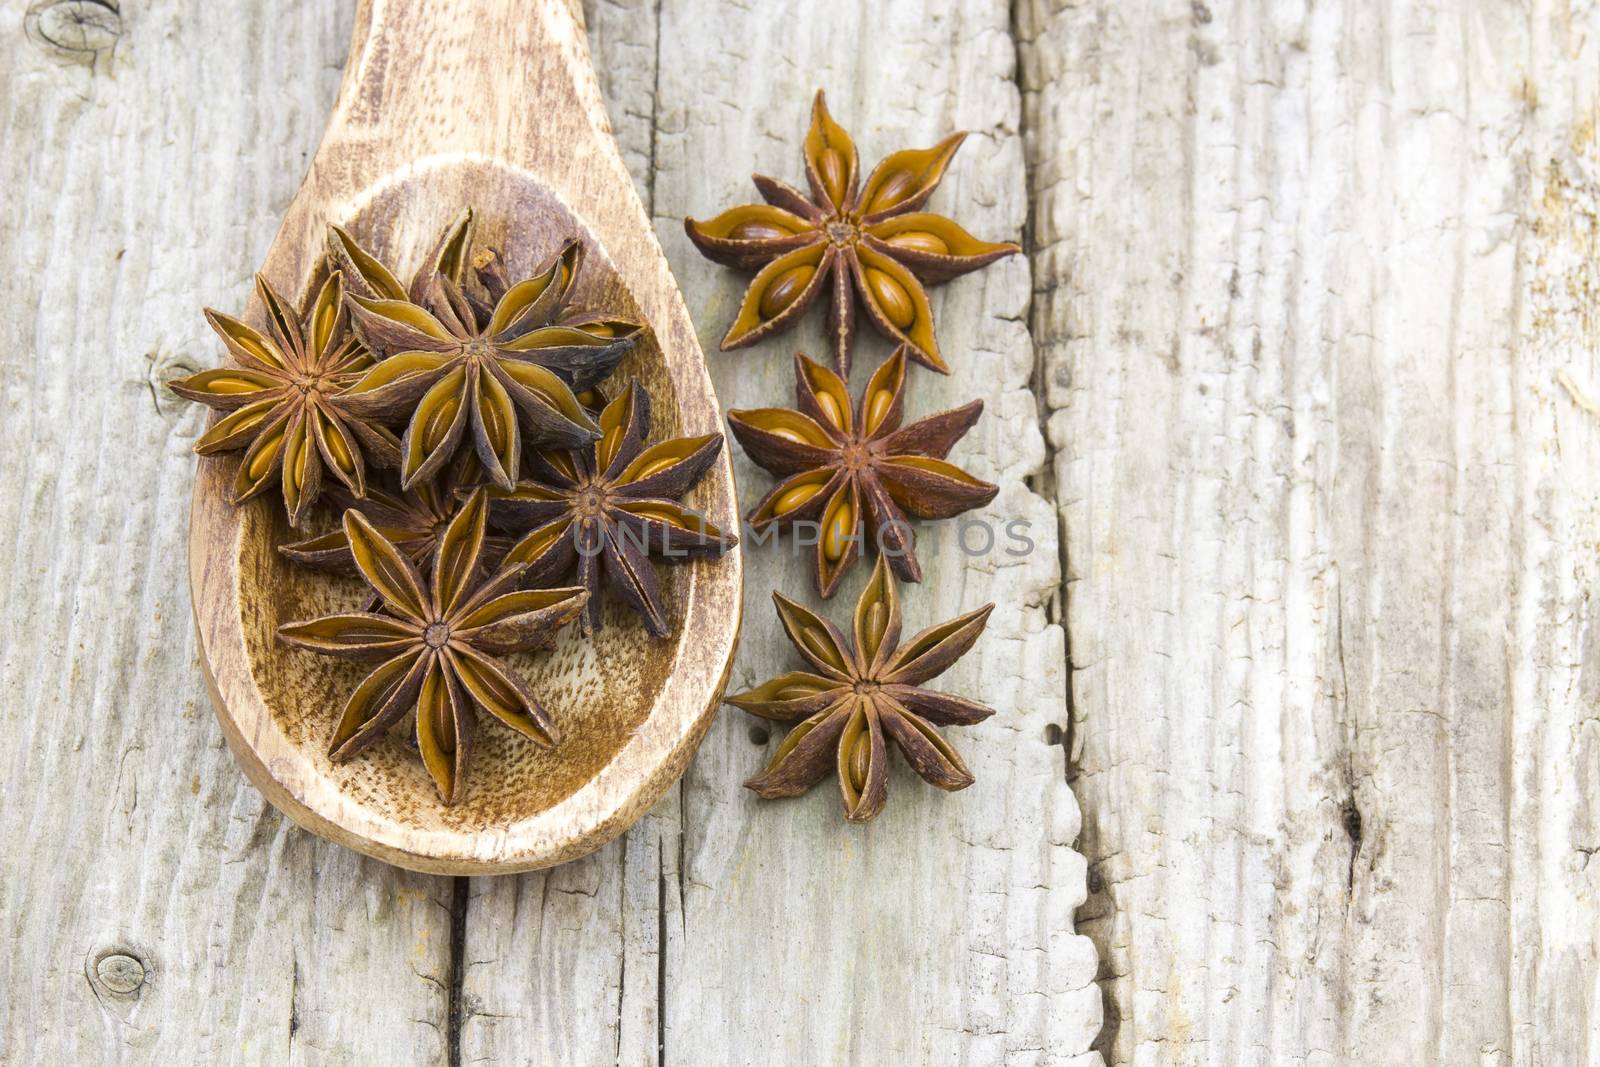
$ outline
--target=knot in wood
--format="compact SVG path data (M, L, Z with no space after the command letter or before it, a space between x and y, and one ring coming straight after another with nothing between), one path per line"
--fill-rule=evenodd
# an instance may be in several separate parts
M125 996L135 993L144 983L146 972L141 962L132 956L122 952L113 952L102 956L95 964L95 974L98 981L107 991Z
M45 52L68 62L92 65L100 54L112 50L123 31L119 7L111 0L38 0L29 9L24 19L28 37Z

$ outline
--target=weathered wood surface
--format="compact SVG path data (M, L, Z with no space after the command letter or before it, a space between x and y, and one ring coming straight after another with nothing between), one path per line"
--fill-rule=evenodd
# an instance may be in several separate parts
M1108 1062L1147 1064L1579 1064L1600 1060L1597 880L1600 757L1595 602L1599 423L1560 383L1600 390L1595 309L1600 11L1561 3L1182 3L1018 5L1032 169L1035 331L1066 545L1075 789L1083 805L1091 894L1078 920L1102 952Z
M619 140L710 349L741 282L697 259L680 222L746 196L745 166L793 177L808 93L820 83L869 158L959 124L976 130L938 198L984 237L1024 234L1030 254L941 291L935 302L957 376L918 382L923 408L984 394L991 409L958 457L1005 488L992 512L1034 518L1041 550L1024 561L962 560L943 547L907 609L929 619L992 598L1002 603L982 650L953 675L1007 712L957 737L980 782L954 798L927 794L900 773L886 815L863 833L837 824L832 795L761 806L736 786L764 757L746 719L724 713L683 784L617 844L550 873L468 883L403 874L308 837L271 812L230 762L198 681L180 560L196 417L161 398L155 382L216 357L194 307L238 302L316 142L346 48L350 4L245 5L156 0L71 27L2 7L0 287L0 417L9 432L0 539L11 551L4 605L0 908L7 940L0 1062L230 1062L513 1062L1070 1062L1092 1041L1111 1063L1595 1063L1598 689L1593 674L1598 420L1561 383L1600 399L1595 258L1600 195L1600 12L1573 5L1109 3L885 4L868 21L845 5L590 4L589 35ZM770 547L750 554L751 612L734 684L755 680L783 653L760 591L805 586L801 563ZM710 360L724 405L766 402L787 392L786 341ZM1102 962L1070 930L1083 879L1063 761L1082 802L1091 894L1077 916ZM1058 629L1053 503L1066 538L1066 642ZM126 965L107 951L139 957L147 975L130 994ZM1065 660L1072 662L1071 723L1060 705ZM740 460L747 497L764 478Z
M956 457L1003 490L984 518L1029 520L1037 549L1025 558L963 555L953 526L924 535L928 581L905 596L911 622L997 601L985 642L944 681L975 690L1002 713L954 737L979 779L969 792L947 797L896 771L889 810L870 828L845 827L830 790L766 805L738 787L776 745L739 714L723 713L682 785L618 843L546 874L466 881L409 875L312 838L270 809L231 762L198 676L182 563L197 414L171 403L159 382L218 357L196 308L239 305L319 136L347 48L351 5L76 1L0 8L0 182L9 200L0 228L6 306L0 337L7 470L0 539L10 550L5 606L0 903L6 936L0 1062L1000 1063L1087 1063L1102 1013L1092 944L1071 930L1085 888L1076 807L1063 775L1066 673L1054 507L1027 486L1047 465L1027 330L1031 265L1021 256L941 291L934 304L956 375L919 378L915 412L983 396L989 412ZM709 350L720 335L744 279L701 261L682 236L681 219L748 198L748 168L795 178L808 101L820 84L869 159L962 126L976 131L936 200L986 238L1021 237L1028 210L1015 47L1004 7L899 2L867 14L836 5L695 3L591 4L589 37L622 145ZM788 661L765 592L808 587L801 560L771 545L748 554L751 612L733 683L743 686ZM724 406L771 403L789 395L792 346L823 351L815 323L799 336L710 362ZM886 347L864 341L857 385ZM766 478L739 458L747 499ZM863 40L883 63L860 63ZM836 602L846 611L860 573Z

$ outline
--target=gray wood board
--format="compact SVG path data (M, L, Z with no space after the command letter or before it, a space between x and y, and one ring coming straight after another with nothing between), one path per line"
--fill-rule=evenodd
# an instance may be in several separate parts
M938 291L934 308L955 375L913 374L913 414L984 397L988 412L954 457L1003 489L982 520L1027 520L1036 550L1023 557L962 552L954 524L923 533L926 583L905 593L908 625L931 623L992 600L999 605L980 647L938 683L996 705L994 719L950 734L979 779L967 792L946 796L897 768L888 810L869 828L844 825L831 785L795 801L761 803L739 785L769 758L779 736L731 709L721 716L685 780L625 837L590 858L546 873L467 882L411 875L322 843L270 810L232 764L198 673L182 562L198 412L171 401L159 384L220 358L198 307L236 308L317 140L344 62L352 5L151 2L135 6L70 3L0 9L4 213L0 234L10 315L0 321L0 387L9 442L0 542L12 545L0 677L6 699L0 889L9 995L0 1001L0 1062L393 1062L1068 1063L1084 1059L1101 1019L1093 946L1071 928L1085 891L1076 806L1063 775L1066 676L1054 500L1029 488L1050 463L1030 380L1030 261L1020 256ZM797 179L811 92L823 86L869 163L897 148L931 143L954 127L974 130L934 203L989 239L1020 238L1028 212L1015 48L1004 8L899 3L866 17L828 5L591 4L585 14L617 135L695 316L725 406L788 403L795 347L822 356L820 323L742 354L714 352L746 278L703 261L684 239L681 219L750 200L749 170ZM746 634L731 684L742 688L792 664L766 598L773 587L810 597L804 562L784 543L751 550ZM740 455L737 469L747 506L768 480ZM856 388L888 348L867 331ZM857 573L827 608L845 614L866 575ZM864 39L884 62L859 64Z
M1102 953L1108 1062L1143 1064L1595 1064L1597 754L1595 676L1596 421L1561 383L1563 375L1595 395L1597 13L1591 5L1414 3L1240 4L1175 2L1018 5L1033 193L1034 330L1066 546L1075 787L1083 806L1091 895L1078 920Z

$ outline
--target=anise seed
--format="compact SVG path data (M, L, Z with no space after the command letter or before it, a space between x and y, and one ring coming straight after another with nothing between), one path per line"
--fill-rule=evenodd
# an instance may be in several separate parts
M885 210L904 200L914 180L914 174L905 170L899 170L881 183L871 202L867 207L866 213L871 214Z
M763 320L774 318L794 303L815 274L815 266L802 264L789 269L773 280L761 297L758 310Z
M888 319L898 328L903 330L909 327L915 319L915 308L909 295L904 287L884 271L868 268L865 273L867 283L875 301Z
M945 255L949 253L949 248L945 241L935 234L925 231L907 230L893 235L886 242L900 249L938 255Z
M734 240L755 241L776 239L792 235L789 231L771 222L760 220L747 220L732 227L727 236Z
M846 551L849 536L854 526L854 512L848 497L841 497L825 521L825 530L823 544L824 555L831 562L837 562Z
M819 482L795 486L784 493L775 501L772 509L773 515L782 515L800 506L814 497L823 487L825 483Z

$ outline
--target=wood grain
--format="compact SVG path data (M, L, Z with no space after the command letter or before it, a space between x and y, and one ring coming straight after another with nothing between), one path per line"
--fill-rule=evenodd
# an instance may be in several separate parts
M1064 687L1062 634L1047 618L1059 573L1052 507L1025 484L1044 462L1025 323L1029 267L1021 256L935 291L935 318L955 373L948 380L916 370L910 410L923 414L983 396L987 414L952 457L1003 492L980 518L996 527L1015 517L1030 522L1036 551L1022 557L962 554L955 523L925 530L927 581L904 590L908 624L930 623L994 600L999 606L979 647L937 685L978 695L1002 710L980 727L949 732L979 781L963 794L940 794L898 767L885 814L866 828L844 825L831 783L798 800L763 803L737 785L764 765L782 734L731 711L719 717L679 789L619 844L591 859L620 867L621 884L572 868L474 887L473 901L494 903L482 916L469 908L463 1057L498 1063L535 1047L540 1063L583 1062L615 1047L620 1063L700 1061L752 1064L1081 1062L1101 1018L1090 944L1072 933L1072 911L1083 897L1083 860L1073 849L1078 813L1063 776ZM760 406L793 397L792 350L825 354L820 310L801 330L748 351L714 352L749 278L705 262L684 237L681 220L751 200L750 171L801 181L800 145L815 88L826 88L831 111L855 136L866 167L896 148L929 145L956 127L975 131L933 201L984 239L1016 238L1025 215L1019 105L1005 12L985 3L959 4L931 21L923 4L887 4L871 18L840 5L764 4L751 7L664 2L656 24L645 4L595 5L589 20L601 72L608 56L657 55L653 141L623 154L653 160L647 189L661 239L697 322L724 408ZM783 543L746 551L748 614L732 687L748 687L793 660L765 597L775 587L815 605L805 558ZM561 960L585 959L620 940L622 953L603 973L603 1004L586 1027L552 1027L572 976ZM853 384L858 389L889 347L864 329ZM739 454L735 466L745 507L756 501L769 478ZM496 920L510 906L548 933L537 940ZM843 616L866 577L856 573L825 608ZM871 38L882 66L856 68L857 43ZM637 114L649 104L642 93L611 102L613 113Z
M1570 1064L1595 1062L1597 738L1593 679L1597 424L1558 383L1561 372L1595 390L1596 11L1567 5L1183 3L1019 5L1027 125L1043 151L1032 177L1037 300L1030 320L1039 345L1067 554L1076 787L1083 804L1092 896L1078 918L1100 949L1109 1013L1100 1047L1113 1064Z
M196 2L159 4L108 21L115 31L86 64L29 34L22 5L0 6L0 131L0 182L15 199L0 224L6 315L0 317L0 421L8 428L0 542L6 546L3 693L0 907L7 947L0 1010L0 1063L352 1063L357 1049L399 1060L442 1063L447 1051L451 887L326 844L285 821L240 773L212 716L198 666L183 565L198 413L171 402L158 388L163 379L211 364L216 354L197 306L239 304L322 129L350 34L350 9L310 3L280 11ZM145 978L126 994L109 987L98 964L122 956L140 960ZM352 977L382 977L381 997Z
M951 733L979 779L967 792L946 796L897 771L887 812L867 830L844 825L828 787L799 800L761 804L738 787L777 744L736 713L720 714L688 778L624 837L585 859L545 872L470 882L407 874L325 844L281 818L242 777L206 707L179 571L198 414L152 400L154 383L217 359L197 306L238 306L307 165L336 94L353 5L149 2L123 5L116 43L88 60L40 42L15 6L1 10L0 122L7 138L0 176L22 199L21 220L0 219L1 292L30 313L0 319L0 382L11 439L30 442L10 474L21 490L0 498L0 528L14 552L5 611L15 633L40 634L0 651L7 696L0 908L10 944L0 1016L0 1062L543 1063L1084 1063L1101 1015L1092 945L1071 931L1085 876L1063 770L1065 650L1055 618L1059 560L1050 490L1027 336L1031 266L1020 257L935 292L935 311L956 375L918 380L914 412L984 396L989 410L954 458L1004 489L986 517L1029 520L1037 551L1023 558L961 555L953 527L925 534L927 582L906 592L907 622L941 619L991 600L1000 603L982 645L942 682L1001 709L983 726ZM975 131L934 201L984 238L1018 238L1027 214L1014 45L1004 10L983 3L878 5L870 22L835 5L594 2L585 13L608 110L706 345L719 338L745 279L701 260L682 237L681 218L749 198L748 170L797 178L807 105L819 85L870 159L965 126ZM808 591L804 562L780 545L749 553L749 625L733 683L746 686L789 660L765 599L771 587ZM823 352L817 323L779 343L709 360L725 405L787 397L791 344ZM138 956L148 976L130 995L112 992L119 964L92 965L111 949ZM883 67L864 72L855 59L861 40L887 41ZM863 339L857 385L887 349ZM765 480L739 457L742 493ZM861 575L832 604L852 601Z

